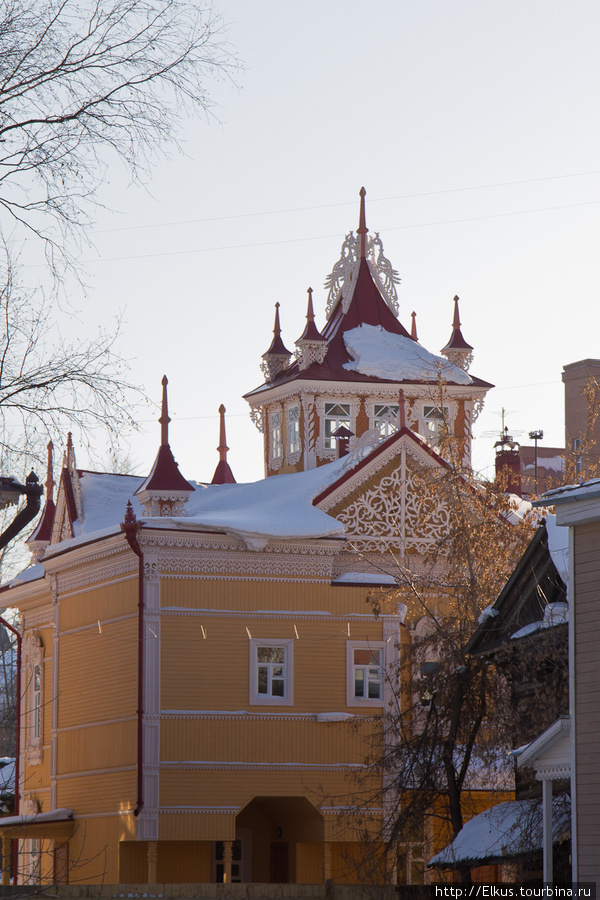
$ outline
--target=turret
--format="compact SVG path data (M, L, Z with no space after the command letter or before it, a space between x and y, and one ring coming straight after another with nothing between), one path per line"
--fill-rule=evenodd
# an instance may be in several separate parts
M304 370L315 362L322 363L325 357L327 350L327 341L318 330L315 324L315 318L312 297L312 288L308 287L308 301L306 319L307 321L306 326L301 336L296 342L296 356L300 370Z
M237 482L227 461L227 453L229 449L226 442L225 417L226 409L222 403L219 408L220 422L219 446L217 449L219 453L219 462L213 475L212 484L233 484Z
M266 352L262 355L263 362L261 365L261 370L267 382L273 381L283 371L287 368L292 357L292 353L285 347L281 338L281 333L279 313L280 303L275 303L275 320L273 332L274 336L270 346Z
M190 496L194 491L193 487L183 476L180 472L169 445L168 434L168 427L170 420L168 415L167 392L168 379L165 375L162 380L162 398L161 415L158 421L161 426L161 444L151 471L146 479L135 493L144 509L144 516L185 516L184 506Z
M459 296L454 296L454 306L453 327L450 339L441 352L451 363L468 372L468 370L473 358L473 347L465 341L462 335L459 314Z

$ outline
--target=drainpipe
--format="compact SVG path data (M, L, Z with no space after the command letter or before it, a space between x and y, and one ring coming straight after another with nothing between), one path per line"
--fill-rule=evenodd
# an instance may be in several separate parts
M130 501L128 501L125 517L120 526L132 551L137 555L139 564L138 573L138 681L137 704L137 800L134 814L137 818L143 808L144 803L143 792L143 685L144 663L144 601L143 554L139 544L137 536L142 526L137 520Z

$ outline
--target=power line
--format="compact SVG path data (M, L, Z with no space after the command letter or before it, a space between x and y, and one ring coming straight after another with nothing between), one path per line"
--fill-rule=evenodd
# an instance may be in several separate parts
M173 227L255 217L276 215L335 208L356 206L356 200L335 203L277 209L185 220L98 230L92 233L97 234L103 234L154 228ZM369 204L440 195L528 184L596 175L600 174L600 170L511 181L421 192L385 197L373 198L369 197Z
M252 243L198 248L113 257L104 257L93 260L83 261L86 264L144 259L172 256L240 249L246 249L295 243L339 238L339 233L333 234ZM453 224L457 224L545 212L590 206L599 204L600 200L593 200L580 203L538 208L457 219L445 220L388 227L384 228L386 233L393 231Z

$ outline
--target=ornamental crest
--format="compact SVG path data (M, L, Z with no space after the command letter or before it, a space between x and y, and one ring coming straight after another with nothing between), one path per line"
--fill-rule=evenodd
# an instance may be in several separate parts
M335 264L325 283L325 287L328 291L326 314L329 318L338 300L342 295L342 311L346 312L353 295L358 267L359 240L353 231L346 235L342 245L340 258ZM395 285L400 283L399 275L383 252L383 245L378 232L375 232L373 237L367 237L366 256L370 271L386 303L396 317L399 311L399 304Z

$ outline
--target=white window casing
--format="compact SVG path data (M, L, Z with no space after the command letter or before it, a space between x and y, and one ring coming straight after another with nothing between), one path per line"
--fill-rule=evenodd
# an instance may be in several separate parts
M294 645L294 639L271 639L267 640L250 639L249 700L250 705L287 706L293 705Z
M384 707L386 662L386 643L382 641L346 641L346 700L347 706L373 708Z

